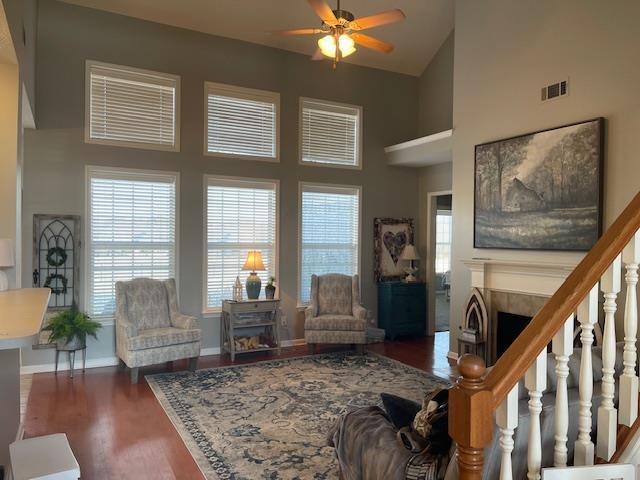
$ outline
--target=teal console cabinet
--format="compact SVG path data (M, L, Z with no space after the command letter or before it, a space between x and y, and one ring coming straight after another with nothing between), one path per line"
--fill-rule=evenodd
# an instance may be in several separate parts
M378 326L386 330L386 336L392 340L401 335L414 336L426 336L426 285L422 283L407 283L399 282L382 282L378 284Z

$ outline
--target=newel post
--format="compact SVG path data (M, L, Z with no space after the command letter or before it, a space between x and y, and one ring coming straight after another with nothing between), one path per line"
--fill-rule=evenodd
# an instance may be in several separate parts
M484 461L483 450L492 438L493 426L493 399L490 391L484 389L484 376L486 372L485 361L476 355L466 354L460 357L458 361L460 376L455 386L449 392L449 434L457 442L457 453L456 458L460 480L481 480Z

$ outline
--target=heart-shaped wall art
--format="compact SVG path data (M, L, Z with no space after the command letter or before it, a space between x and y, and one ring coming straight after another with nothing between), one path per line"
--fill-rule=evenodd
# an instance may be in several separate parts
M397 264L399 258L407 243L407 233L403 231L395 233L388 231L383 234L383 242L391 257L394 263Z

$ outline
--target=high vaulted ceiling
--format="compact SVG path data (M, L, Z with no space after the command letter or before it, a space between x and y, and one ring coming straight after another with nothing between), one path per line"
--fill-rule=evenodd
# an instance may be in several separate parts
M63 0L71 3L202 32L251 42L311 55L316 47L317 36L295 37L284 37L268 34L269 31L304 27L318 27L320 21L305 0L69 0ZM365 32L397 46L391 54L379 53L360 47L357 52L344 60L353 63L418 76L423 71L453 28L454 8L452 0L342 0L340 8L350 11L357 17L369 15L388 9L401 8L408 17L403 22L378 27ZM335 8L336 0L328 0L330 7Z

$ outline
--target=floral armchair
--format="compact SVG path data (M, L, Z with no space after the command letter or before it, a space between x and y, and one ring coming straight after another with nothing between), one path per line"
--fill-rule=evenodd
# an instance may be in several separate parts
M139 278L129 281L116 283L116 352L121 361L131 369L131 383L137 383L139 367L182 359L190 358L189 369L195 371L200 353L201 333L196 318L179 313L175 280L158 281L146 278Z
M350 344L355 345L359 352L363 353L366 342L367 316L367 311L360 303L360 297L359 280L357 275L353 277L341 274L328 274L319 276L312 274L310 302L305 311L305 340L313 352L317 343L343 344Z

